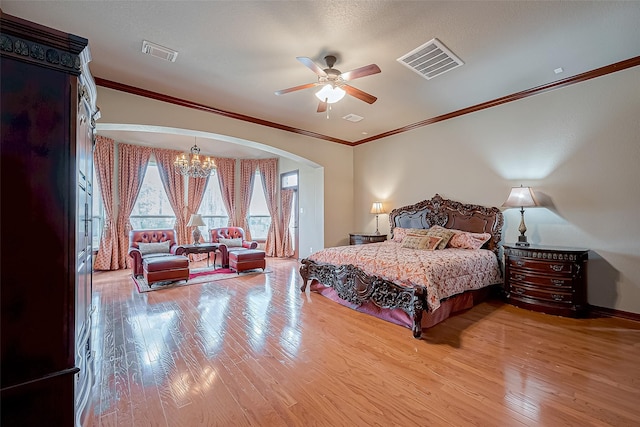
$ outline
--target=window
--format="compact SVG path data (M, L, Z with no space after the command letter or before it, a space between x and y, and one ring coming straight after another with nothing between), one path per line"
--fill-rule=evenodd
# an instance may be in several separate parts
M130 217L130 220L134 229L172 229L175 225L175 215L171 207L161 181L157 166L154 162L150 161L137 199Z
M218 179L213 173L209 178L202 202L198 211L202 217L207 226L207 230L217 228L226 227L228 224L228 216L223 201L218 180ZM205 240L208 240L206 230L203 233Z
M262 183L261 173L257 172L254 180L253 191L249 209L249 216L248 220L251 236L253 240L266 241L268 230L271 224L271 217L268 210L264 191Z

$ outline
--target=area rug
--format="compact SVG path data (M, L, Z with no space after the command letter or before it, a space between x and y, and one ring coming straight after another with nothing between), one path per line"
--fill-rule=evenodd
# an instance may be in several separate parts
M268 273L269 269L264 271L260 269L244 271L239 274L228 268L222 268L214 269L208 268L206 269L199 269L191 270L188 280L164 282L154 282L150 288L143 276L139 278L131 276L139 293L144 293L153 291L173 288L211 282L226 279L235 278L259 274Z

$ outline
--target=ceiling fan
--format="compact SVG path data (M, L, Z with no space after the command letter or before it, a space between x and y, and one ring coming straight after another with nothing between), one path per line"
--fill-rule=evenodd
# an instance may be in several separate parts
M365 66L343 73L333 67L336 61L336 57L332 55L327 55L324 59L328 68L323 69L311 59L307 57L296 57L297 60L317 74L318 78L317 82L310 83L281 90L275 92L276 95L281 95L295 91L317 86L324 86L316 94L320 101L318 107L317 112L325 112L327 109L327 105L339 101L346 94L348 94L370 104L374 103L377 99L376 97L347 84L346 82L370 75L382 72L377 65L373 64Z

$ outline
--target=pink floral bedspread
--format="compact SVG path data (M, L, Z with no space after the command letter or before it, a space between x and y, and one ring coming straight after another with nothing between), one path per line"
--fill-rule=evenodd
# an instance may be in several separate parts
M429 311L433 311L440 307L440 301L468 290L478 289L502 282L502 276L496 255L491 251L483 249L475 250L449 248L431 251L402 248L400 243L385 241L387 242L327 248L308 256L313 261L339 265L351 264L359 268L369 275L375 275L403 286L412 287L422 286L426 289Z

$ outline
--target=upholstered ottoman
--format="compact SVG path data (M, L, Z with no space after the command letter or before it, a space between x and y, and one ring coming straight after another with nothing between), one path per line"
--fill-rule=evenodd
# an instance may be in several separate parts
M148 257L143 258L143 274L149 287L151 287L152 283L163 281L169 281L188 280L189 276L189 260L186 256L178 255L164 255L166 256Z
M264 251L256 249L247 249L243 250L233 251L229 252L229 268L235 270L238 274L242 271L260 268L264 270L266 266L265 255Z

